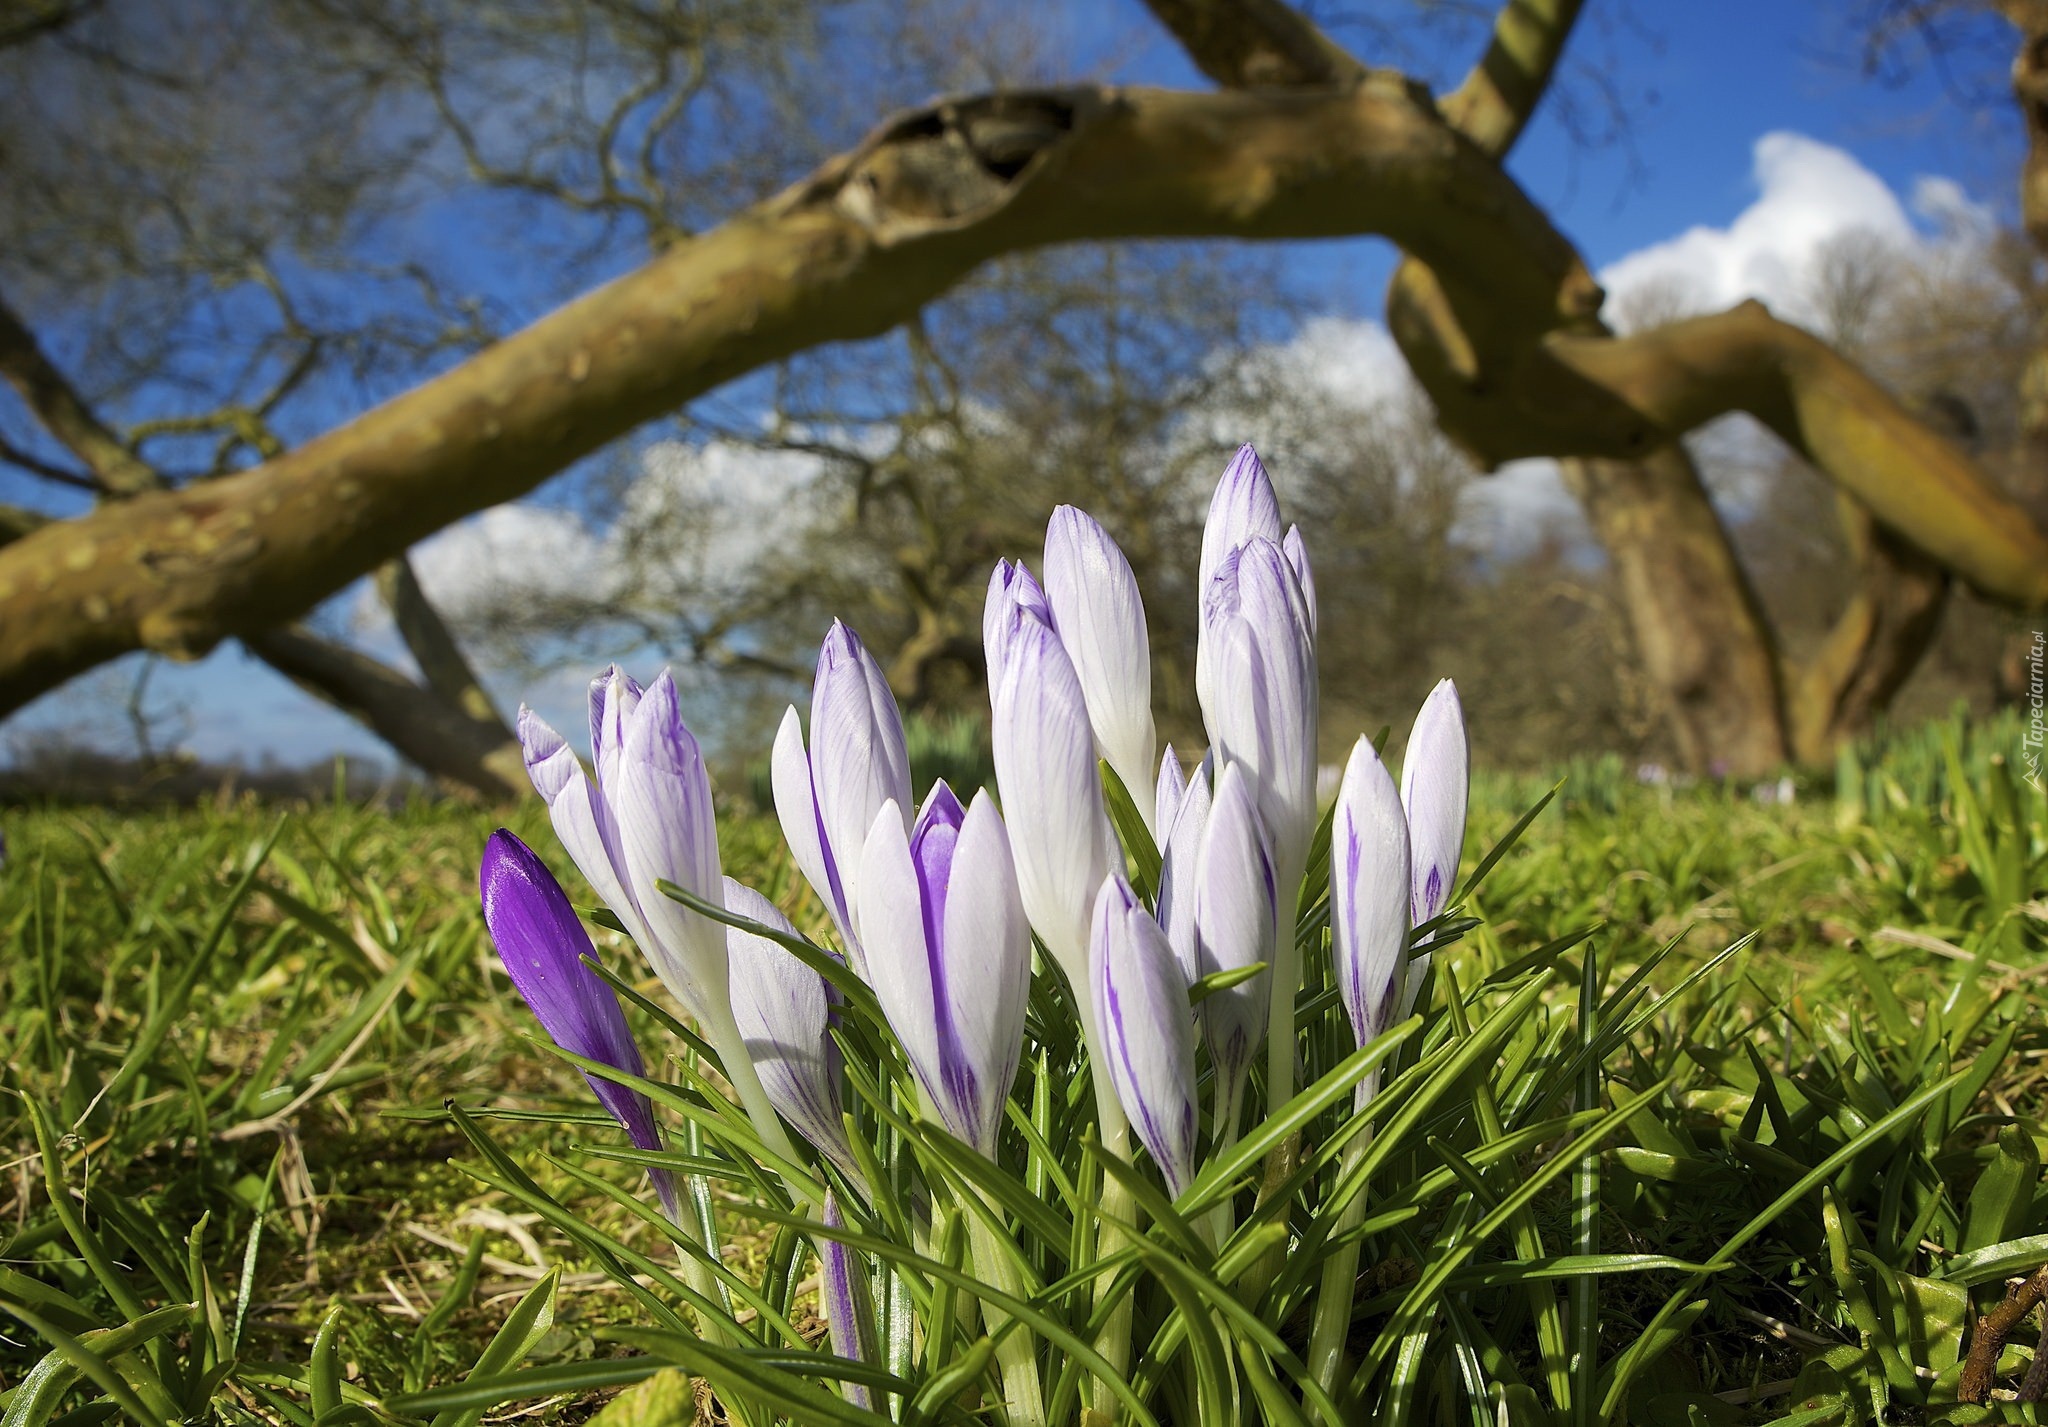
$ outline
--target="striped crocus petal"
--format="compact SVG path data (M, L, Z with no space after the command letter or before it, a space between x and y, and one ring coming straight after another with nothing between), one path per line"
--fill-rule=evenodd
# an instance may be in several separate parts
M1306 607L1309 631L1312 638L1316 630L1318 616L1315 586L1305 544L1298 527L1290 525L1282 542L1283 553L1290 567L1294 572Z
M1159 1167L1171 1193L1177 1198L1193 1179L1196 1139L1194 1028L1187 987L1165 934L1119 875L1111 874L1102 883L1095 905L1090 956L1094 1006L1107 1073L1131 1124Z
M859 853L877 812L888 802L907 814L912 798L905 735L898 707L881 669L850 627L836 620L822 644L813 687L809 747L810 777L823 849L849 910L858 905Z
M1409 823L1414 852L1412 916L1418 926L1443 912L1454 890L1466 822L1470 756L1462 708L1453 682L1445 678L1436 685L1418 713L1402 760L1401 798Z
M862 973L865 964L853 937L853 914L835 858L818 815L809 756L798 711L790 705L778 729L771 756L771 788L779 823L796 865L828 911L855 970Z
M517 716L517 730L530 780L547 805L556 834L587 881L640 945L647 944L645 923L626 882L616 822L598 784L593 784L562 737L533 711L522 705Z
M1392 780L1368 739L1359 739L1350 755L1335 807L1332 826L1331 907L1335 983L1360 1047L1388 1028L1395 1005L1405 997L1410 871L1409 829Z
M1417 926L1441 914L1453 894L1465 830L1469 779L1469 754L1462 708L1452 680L1444 679L1436 685L1419 711L1402 758L1401 799L1406 814L1411 846L1411 918ZM1403 1017L1412 1009L1432 959L1428 947L1431 937L1416 948L1407 974L1401 1008Z
M1191 983L1202 974L1196 932L1198 869L1203 834L1211 814L1212 796L1206 763L1189 778L1164 828L1161 850L1161 870L1154 914L1172 946L1185 978Z
M929 797L912 838L905 839L893 806L878 815L865 848L860 913L871 956L871 983L936 1116L949 1131L992 1157L1000 1130L1002 1109L1021 1057L1024 1011L1029 989L1029 940L1002 820L985 791L965 811L942 782Z
M1206 660L1204 686L1198 690L1206 723L1219 760L1241 764L1254 789L1282 879L1281 897L1290 897L1301 873L1317 817L1315 794L1318 717L1317 660L1306 605L1293 571L1277 544L1256 537L1227 557L1210 589L1211 613L1199 636L1211 648Z
M643 693L642 687L614 663L590 683L588 697L593 765L601 789L614 779L623 745L625 725L637 708Z
M1181 799L1187 786L1188 780L1173 745L1169 742L1164 747L1155 784L1153 826L1163 855L1163 839L1172 826Z
M1094 518L1070 505L1057 506L1048 525L1045 549L1045 592L1057 631L1080 680L1098 751L1124 785L1143 817L1155 816L1151 780L1156 737L1151 702L1151 673L1146 617L1135 575L1121 548Z
M1277 929L1277 882L1272 854L1249 783L1235 764L1226 763L1218 778L1213 803L1201 841L1194 882L1198 976L1207 976L1273 960ZM1268 971L1207 997L1200 1007L1203 1030L1219 1077L1231 1085L1244 1074L1265 1036L1273 975Z
M548 1036L566 1051L634 1076L644 1076L644 1064L615 992L582 959L596 953L565 892L540 858L509 830L499 829L489 837L480 865L479 884L484 921L512 982ZM617 1119L636 1148L660 1150L664 1142L648 1098L633 1089L584 1072L599 1102ZM666 1170L651 1173L666 1210L674 1215L674 1185Z
M842 1059L830 1032L834 999L829 983L784 946L764 936L738 928L726 928L733 1016L748 1054L775 1110L858 1185L865 1183L845 1130L841 1089ZM775 905L756 891L727 876L723 883L726 909L792 937L795 930Z
M1043 590L1022 563L1005 560L998 561L992 573L984 607L983 630L988 682L993 697L1001 683L1001 672L1006 666L1011 635L1024 622L1050 630L1053 624L1052 612Z
M1206 591L1229 553L1256 536L1277 542L1283 538L1277 495L1256 450L1247 442L1235 454L1214 491L1205 524L1198 569L1198 590Z
M858 1252L837 1240L820 1236L817 1243L820 1260L820 1296L834 1354L855 1363L872 1364L881 1360L865 1266ZM828 1190L822 1208L821 1222L829 1230L845 1230L846 1223L836 1196ZM873 1406L869 1388L848 1382L843 1389L848 1400L863 1409Z
M724 927L668 897L657 885L663 880L716 904L723 892L709 779L698 744L682 720L673 678L665 671L648 689L625 724L616 787L606 791L620 828L630 892L638 904L651 937L641 945L665 986L706 1030L728 1023L731 1015Z
M1089 911L1104 875L1121 863L1106 812L1091 730L1079 680L1059 639L1048 625L1026 615L1017 618L1006 638L1004 663L993 697L992 752L1021 898L1030 922L1078 992L1087 985Z

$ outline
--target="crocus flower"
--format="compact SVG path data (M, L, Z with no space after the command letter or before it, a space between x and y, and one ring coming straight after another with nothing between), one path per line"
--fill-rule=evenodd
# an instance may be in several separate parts
M1461 705L1453 682L1446 678L1436 685L1417 714L1403 758L1401 788L1412 853L1411 917L1414 925L1420 925L1442 914L1454 890L1466 823L1469 777L1469 750ZM1402 1007L1403 1016L1410 1010L1431 960L1425 945L1417 949Z
M1062 505L1053 512L1046 535L1044 589L1058 634L1080 681L1097 748L1148 820L1155 812L1150 783L1156 738L1152 712L1149 647L1145 613L1135 576L1121 548L1093 518L1072 506Z
M726 932L733 1013L742 1039L771 1104L817 1150L832 1160L857 1185L865 1182L845 1129L841 1091L842 1057L830 1031L836 997L827 981L782 945L762 935L731 926ZM772 902L729 876L724 881L724 906L730 911L793 937L794 928Z
M1197 861L1194 916L1199 977L1272 961L1276 939L1278 887L1272 854L1249 783L1235 763L1225 763L1218 778ZM1264 1040L1273 978L1270 969L1232 987L1212 993L1200 1004L1200 1018L1217 1076L1217 1103L1225 1123L1234 1120L1236 1103L1253 1055Z
M664 879L714 903L722 894L710 784L698 745L681 719L674 679L665 671L644 693L615 666L592 685L591 713L597 781L592 784L559 734L525 707L518 721L528 772L574 862L638 944L669 992L708 1030L730 1019L723 928L665 896L656 885Z
M510 831L499 828L489 839L480 865L479 882L485 924L514 985L550 1038L563 1049L634 1076L644 1076L644 1064L615 992L582 959L595 956L593 945L562 888L538 856ZM648 1097L624 1085L584 1072L599 1102L617 1119L636 1148L653 1151L664 1144ZM678 1212L674 1184L667 1170L653 1169L649 1174L671 1219Z
M1090 956L1094 1011L1099 1023L1098 1076L1106 1072L1133 1127L1159 1167L1171 1193L1177 1198L1193 1179L1196 1142L1194 1027L1187 986L1166 935L1119 874L1104 879L1095 903Z
M984 790L966 811L944 782L934 786L908 839L893 803L878 813L865 846L860 912L871 959L871 983L935 1115L950 1132L993 1158L1002 1121L1002 1110L1021 1056L1030 974L1030 942L1003 820Z
M1206 724L1220 761L1240 764L1255 790L1259 811L1272 840L1286 898L1298 882L1316 821L1317 668L1313 624L1298 576L1277 543L1257 535L1225 556L1207 590L1200 636L1206 685L1199 693Z
M1031 924L1080 994L1086 994L1090 910L1103 877L1122 863L1106 813L1084 695L1071 661L1050 622L1049 609L1031 577L1018 566L999 566L991 585L985 624L992 694L992 751L1022 903Z
M880 1362L880 1351L864 1264L858 1252L834 1239L821 1237L816 1241L821 1262L820 1281L821 1304L834 1353L841 1358L864 1364ZM823 1203L821 1221L828 1229L842 1230L847 1226L836 1197L828 1190ZM850 1383L844 1385L846 1399L864 1408L873 1406L869 1389L863 1385Z
M1331 910L1335 983L1360 1048L1387 1029L1397 1002L1407 1014L1408 989L1407 940L1409 929L1410 846L1408 825L1390 776L1368 739L1360 738L1352 751L1337 798L1332 827ZM1361 1083L1356 1101L1361 1107L1373 1092L1374 1082Z
M1214 491L1205 524L1198 569L1198 594L1205 594L1229 553L1256 537L1279 542L1282 538L1282 526L1277 497L1268 475L1253 446L1247 442L1235 454Z
M1211 795L1207 763L1185 779L1169 745L1161 772L1155 812L1161 832L1161 869L1154 916L1166 933L1187 980L1191 983L1201 975L1195 918L1198 863L1203 837L1211 811Z
M848 626L836 620L823 643L813 683L809 750L796 709L790 706L778 731L771 762L772 785L778 817L797 865L830 913L856 973L866 975L865 957L855 924L861 851L877 810L890 801L906 812L911 806L910 774L905 736L899 710L880 667Z

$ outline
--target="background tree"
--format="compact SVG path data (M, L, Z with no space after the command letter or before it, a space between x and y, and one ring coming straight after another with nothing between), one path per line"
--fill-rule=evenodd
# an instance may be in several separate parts
M0 555L0 707L12 707L97 662L140 647L184 658L233 635L375 720L377 708L454 711L466 762L482 770L503 732L460 667L429 671L430 620L411 620L419 680L309 647L314 631L277 628L455 518L516 495L631 429L748 371L905 322L983 264L1055 244L1131 238L1389 236L1408 254L1388 299L1389 324L1448 438L1484 466L1533 455L1563 457L1613 558L1650 681L1687 760L1747 772L1785 757L1797 725L1768 624L1679 437L1731 410L1751 413L1916 553L2000 601L2028 607L2048 600L2048 538L1958 444L1826 344L1751 304L1613 335L1584 263L1500 165L1549 83L1579 10L1570 0L1513 0L1467 80L1440 101L1358 59L1283 4L1155 0L1153 11L1225 93L1040 84L993 11L902 9L873 66L833 65L856 7L504 3L473 7L302 0L270 8L188 0L188 8L58 7L0 55L18 81L0 118L10 186L59 198L81 172L127 179L60 222L30 217L0 277L18 312L4 370L41 428L9 433L14 466L62 499L22 510ZM464 288L466 246L497 235L450 232L450 166L504 199L507 230L552 248L501 291ZM857 120L937 79L996 81L994 92L909 109L835 157ZM102 311L62 364L28 333L50 315ZM530 314L651 246L646 264L542 318ZM1857 687L1891 641L1865 642L1821 692ZM349 269L353 328L326 321L339 267ZM236 187L275 172L274 202L237 206ZM588 215L589 225L519 227L538 207ZM238 332L234 362L196 336ZM98 222L105 251L68 250ZM355 417L364 400L414 383L404 395ZM955 640L935 615L925 644ZM388 301L352 305L372 280Z

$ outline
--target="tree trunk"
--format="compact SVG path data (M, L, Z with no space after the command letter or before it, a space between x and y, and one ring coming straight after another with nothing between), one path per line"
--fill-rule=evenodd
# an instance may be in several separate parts
M1609 556L1639 656L1684 766L1725 776L1758 776L1786 762L1790 749L1783 716L1774 638L1688 453L1674 443L1639 461L1569 460L1562 463L1566 483L1578 497Z
M1856 579L1849 603L1804 671L1788 670L1788 716L1794 753L1802 763L1821 764L1832 758L1838 744L1865 731L1875 715L1887 707L1927 652L1937 632L1951 586L1947 572L1874 519L1866 509L1845 497L1840 502Z
M302 625L282 626L243 637L244 645L304 689L354 717L449 790L495 802L516 799L529 791L519 747L496 716L478 718L366 655L313 633Z

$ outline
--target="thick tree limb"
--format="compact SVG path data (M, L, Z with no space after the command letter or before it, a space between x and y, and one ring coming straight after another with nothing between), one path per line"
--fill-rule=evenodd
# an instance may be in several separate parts
M1228 89L1332 86L1358 81L1366 75L1366 67L1284 0L1145 0L1150 10L1176 37L1203 73Z
M7 304L0 299L0 374L54 437L80 458L109 493L126 495L154 489L159 483L156 473L107 428L45 354L31 332Z
M401 555L378 569L377 586L404 644L415 660L428 687L471 718L495 723L508 743L513 741L503 718L441 616L423 592L407 556Z
M493 801L519 798L530 791L516 742L509 742L501 719L474 717L365 654L316 635L300 624L243 635L243 642L255 654L309 692L358 719L410 761L433 774L450 789L479 793Z
M1483 151L1498 158L1507 156L1545 94L1583 4L1581 0L1508 0L1499 13L1486 52L1458 89L1444 99L1440 106L1447 121Z
M1599 290L1564 237L1487 155L1448 128L1427 98L1401 79L1373 74L1352 88L1202 94L1082 87L941 102L903 115L796 187L573 303L420 388L260 467L179 493L145 495L0 549L0 712L94 664L136 647L194 656L222 638L302 611L444 524L519 494L615 436L735 376L814 345L884 332L993 255L1060 242L1116 238L1214 236L1273 238L1382 233L1427 266L1429 311L1452 342L1410 357L1453 430L1478 451L1632 457L1670 443L1691 420L1753 403L1786 416L1821 465L1845 483L1883 484L1904 529L1939 533L1931 549L1984 589L2024 602L2048 601L2048 541L2009 515L1964 459L1856 382L1758 310L1620 342L1598 336ZM1771 356L1774 376L1761 383L1732 360ZM1867 442L1895 436L1901 451L1872 452ZM1957 497L1962 511L1912 518Z
M34 510L8 505L0 505L0 545L8 544L51 522L51 517Z

